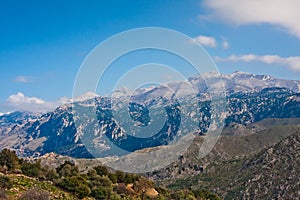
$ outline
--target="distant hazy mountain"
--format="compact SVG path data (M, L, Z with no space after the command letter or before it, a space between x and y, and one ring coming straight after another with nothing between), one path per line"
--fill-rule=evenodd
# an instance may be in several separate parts
M121 155L125 152L110 148L113 143L123 150L132 151L138 150L148 147L153 147L167 144L176 138L179 127L186 131L195 131L199 134L205 134L210 125L211 107L209 97L210 91L205 83L216 84L217 74L209 73L199 77L192 77L186 82L169 83L164 86L160 86L137 90L131 97L133 101L128 104L123 99L130 93L125 90L115 92L112 97L116 107L113 108L109 97L102 97L90 93L74 100L74 102L63 105L50 112L37 117L20 112L0 116L0 144L2 148L7 147L15 149L22 156L34 155L42 155L50 152L77 157L92 157L83 144L88 145L89 149L96 149L99 156ZM222 113L215 113L224 118L226 126L235 123L247 125L268 118L295 118L300 117L300 106L299 81L282 80L265 75L256 75L240 72L222 76L227 96L227 110ZM136 128L152 125L156 121L161 121L161 127L156 134L149 138L134 137ZM181 123L182 118L188 116L192 123L198 124L198 130L189 130L186 124ZM127 112L121 113L120 119L114 119L113 112L122 109ZM186 105L180 105L176 99L167 99L171 96L178 98L183 102L190 102ZM192 86L197 95L190 94L186 88ZM181 106L185 106L191 112L182 112ZM122 129L122 123L128 126L127 130ZM199 110L200 116L196 115L195 108ZM155 113L149 114L150 108ZM83 113L76 114L80 109ZM217 83L213 88L218 89ZM75 110L75 117L71 112ZM174 94L167 89L171 88Z
M229 91L251 91L255 90L257 91L261 90L265 88L274 87L279 87L286 88L294 92L299 92L300 90L300 81L285 80L276 78L268 75L258 75L237 71L233 73L228 75L222 75L223 80L225 83L226 89Z
M166 83L166 86L153 87L139 90L138 89L134 95L137 99L145 100L154 98L158 96L164 96L170 92L168 88L172 89L176 96L178 98L190 95L191 91L191 87L194 91L191 92L197 93L203 97L210 94L209 88L220 90L219 84L223 84L225 89L227 93L244 92L257 92L262 90L266 88L272 88L276 87L289 89L293 92L300 92L300 81L296 80L286 80L280 79L267 75L259 75L247 73L239 71L235 71L234 73L230 74L220 74L212 72L213 73L205 73L200 76L192 77L188 78L187 82L176 82ZM119 96L123 96L127 94L126 90L122 90L124 91L119 91ZM221 78L222 82L219 81Z

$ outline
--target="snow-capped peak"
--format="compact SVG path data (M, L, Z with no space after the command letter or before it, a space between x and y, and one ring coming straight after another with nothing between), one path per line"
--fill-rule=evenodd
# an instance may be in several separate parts
M230 77L241 75L254 75L252 74L247 72L243 72L238 70L236 71L235 71L229 75L232 76Z
M88 91L90 92L87 92L79 96L72 98L73 103L74 102L78 102L87 100L99 97L101 96L93 92Z
M133 91L125 87L118 89L114 91L110 94L107 96L111 96L110 97L118 99L118 98L127 97L131 95L132 95Z

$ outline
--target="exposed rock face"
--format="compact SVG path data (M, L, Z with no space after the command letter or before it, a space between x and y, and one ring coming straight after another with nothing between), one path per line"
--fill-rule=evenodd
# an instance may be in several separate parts
M181 122L181 118L189 116L190 121L198 125L200 135L205 134L211 122L211 102L207 99L209 92L205 86L205 80L200 77L189 78L189 83L197 88L198 96L191 96L183 92L187 84L182 83L169 83L169 87L174 89L175 96L183 102L189 102L186 106L192 112L182 112L180 104L175 100L166 100L166 95L172 95L163 87L154 87L147 90L140 90L132 97L135 101L125 105L123 99L127 92L114 96L116 104L130 113L120 117L125 124L134 124L125 132L113 115L114 110L111 106L110 98L104 97L99 97L93 94L87 99L81 99L71 104L65 104L50 112L37 117L30 117L18 112L18 116L25 116L21 119L13 115L0 115L0 144L2 148L6 147L15 149L20 156L39 156L51 152L76 157L91 158L92 156L83 145L96 146L100 156L107 156L120 155L121 153L112 150L110 144L112 143L123 149L131 152L145 148L165 145L177 137L177 132L180 127L187 132L186 125ZM300 117L300 95L297 81L282 80L263 75L256 75L238 72L228 75L222 75L227 94L227 110L222 113L216 113L224 118L226 127L235 124L248 125L267 118L295 118ZM134 127L144 127L161 118L150 119L149 109L155 110L152 116L167 116L159 131L150 138L134 137ZM72 110L73 105L96 115L89 115L85 113L78 119L73 117ZM212 73L204 75L205 79L212 83L217 75ZM85 132L92 133L86 137L82 137ZM200 112L200 117L196 115L196 111ZM160 107L164 109L155 108Z
M242 156L226 160L216 159L208 165L204 172L192 177L185 176L183 179L172 179L165 182L169 187L182 188L190 187L210 189L225 199L277 199L299 199L300 191L300 177L299 173L300 169L300 131L298 131L291 135L253 155Z
M250 173L251 175L246 183L244 183L245 190L243 196L244 199L299 199L300 195L300 132L299 132L287 138L275 145L270 147L263 151L259 154L252 158L244 162L242 171L246 173Z

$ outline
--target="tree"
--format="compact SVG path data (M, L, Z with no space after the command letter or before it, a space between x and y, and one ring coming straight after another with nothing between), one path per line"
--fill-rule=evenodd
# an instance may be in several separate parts
M120 171L116 171L115 174L117 177L118 184L119 183L123 183L125 179L125 175L124 172Z
M197 198L204 199L219 200L221 199L216 195L206 190L194 190L192 191L195 197Z
M0 188L3 189L8 189L12 188L13 184L13 183L10 177L9 177L5 175L0 175Z
M24 161L21 165L21 169L23 174L27 176L34 177L42 179L46 179L45 178L44 170L43 170L39 161L33 163L26 161Z
M97 173L95 169L91 169L87 172L87 176L89 180L98 180L100 177Z
M108 175L109 174L108 169L104 166L99 165L93 168L94 169L95 169L98 175L103 176L104 175Z
M11 171L18 168L19 166L19 159L16 154L15 151L11 151L11 150L4 148L6 149L3 149L0 153L0 166L2 167L6 166L9 171Z
M134 174L126 173L124 179L124 183L128 184L133 183L139 179L139 177L138 176Z
M51 169L47 171L46 177L47 179L52 181L58 178L59 178L59 176L55 169Z
M88 196L91 192L90 187L89 189L87 181L83 178L84 177L79 176L74 176L70 177L67 177L63 178L59 183L58 181L58 186L71 192L73 192L80 198L82 198Z
M75 166L75 164L69 161L65 161L63 164L56 168L57 173L61 176L66 177L77 176L79 174L79 170L77 166Z
M118 182L118 178L117 177L114 173L110 173L108 176L112 183L114 183L114 184Z
M91 194L95 199L100 200L108 199L108 195L109 197L108 192L106 188L98 187L100 188L97 188L96 187L92 189L92 193Z
M182 190L178 190L173 192L172 192L170 196L172 198L170 199L178 200L185 199L185 192Z
M113 186L111 180L107 177L109 176L102 176L97 175L98 177L97 179L93 179L93 180L89 182L90 187L92 190L92 196L96 198L97 199L110 199L110 195L112 194L113 190Z

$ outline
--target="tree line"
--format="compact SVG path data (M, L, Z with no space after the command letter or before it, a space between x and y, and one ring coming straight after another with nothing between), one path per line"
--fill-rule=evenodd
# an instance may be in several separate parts
M121 171L113 171L104 166L100 165L96 166L84 173L80 173L79 168L72 161L67 161L55 168L43 167L39 161L32 162L18 157L15 152L8 149L3 149L0 153L0 170L3 175L0 175L0 199L5 199L6 193L9 189L13 188L13 182L7 174L14 173L23 175L34 178L40 181L49 181L57 187L74 195L79 199L87 197L91 197L98 200L123 199L134 199L138 200L149 199L158 199L162 200L167 199L219 199L216 195L204 190L169 190L163 187L156 186L152 180L137 174L125 173ZM20 200L28 200L32 199L41 200L45 200L50 199L50 195L45 191L40 191L34 188L20 196ZM147 193L151 189L157 191L157 195L152 196Z

